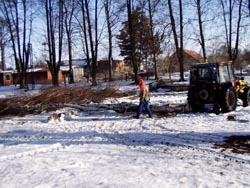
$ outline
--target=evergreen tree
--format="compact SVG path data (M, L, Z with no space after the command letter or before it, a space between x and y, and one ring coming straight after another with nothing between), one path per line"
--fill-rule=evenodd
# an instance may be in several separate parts
M137 7L132 13L132 24L135 40L135 57L136 65L132 65L137 67L136 71L140 65L145 63L146 62L150 61L153 51L152 38L150 34L150 24L149 19L140 8ZM126 64L130 65L132 64L131 59L131 43L129 33L129 25L128 21L124 22L123 23L123 27L120 31L120 33L117 37L119 41L120 53L121 56L124 56L125 62ZM158 36L154 36L155 47L159 48L157 50L160 54L160 44Z

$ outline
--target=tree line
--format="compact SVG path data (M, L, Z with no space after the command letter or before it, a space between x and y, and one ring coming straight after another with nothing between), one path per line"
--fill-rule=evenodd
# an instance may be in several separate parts
M112 81L112 61L114 57L114 50L118 48L121 56L123 56L126 64L132 67L136 83L141 65L150 66L154 73L155 79L158 79L158 72L159 62L161 58L176 51L180 74L180 81L184 80L183 52L186 47L198 49L201 54L204 62L221 55L227 60L232 60L238 67L242 58L249 59L248 40L250 5L249 0L153 0L128 0L124 1L119 0L3 0L0 3L0 38L1 64L2 70L6 69L5 58L6 49L11 52L20 80L20 87L25 87L27 83L25 74L28 68L34 66L33 57L33 45L38 42L44 46L45 61L52 75L53 85L58 86L58 74L63 58L67 58L69 62L70 83L74 83L72 67L72 61L76 54L87 59L90 74L93 86L97 84L97 61L104 52L109 64L109 80Z

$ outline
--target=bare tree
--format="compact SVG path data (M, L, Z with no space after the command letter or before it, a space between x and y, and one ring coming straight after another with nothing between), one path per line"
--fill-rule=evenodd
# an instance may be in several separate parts
M25 0L22 0L21 2L14 0L2 0L0 6L0 8L3 14L6 21L11 40L13 53L14 53L14 57L16 66L16 68L19 74L19 78L18 82L20 83L20 88L22 88L27 87L26 72L29 63L30 51L31 47L30 42L30 36L28 40L27 38L31 35L32 27L32 12L26 7L31 6L32 8L32 2L29 2ZM30 22L27 23L28 16L26 15L30 13ZM30 28L28 31L28 27Z
M2 69L2 70L6 70L5 55L5 50L6 46L9 41L9 36L7 30L6 24L7 24L6 20L1 17L0 18L0 42L1 58L1 65L0 65Z
M241 24L242 14L242 6L243 0L221 0L222 11L223 15L224 22L225 34L227 48L229 59L230 60L234 62L237 58L239 51L239 41ZM232 24L237 23L234 25ZM237 11L234 10L237 9Z
M80 30L80 34L83 33L83 37L81 37L81 40L83 44L83 51L86 56L87 62L88 71L84 73L87 78L87 81L89 81L89 75L91 71L91 62L89 50L89 46L88 37L87 26L86 15L85 0L79 0L80 5L80 10L82 19L81 20L77 19L79 26Z
M179 20L180 33L178 37L177 31L177 27L175 21L172 5L172 1L170 0L168 0L169 12L171 23L171 27L173 32L175 45L176 50L177 58L179 62L180 80L180 81L184 81L184 74L183 57L183 21L182 4L182 0L179 0L179 16L180 22ZM178 39L179 37L179 41Z
M87 53L88 64L91 65L90 71L91 71L92 83L92 85L97 85L96 77L97 73L97 64L98 44L98 2L99 1L95 0L94 7L94 24L92 24L91 20L89 0L81 0L81 5L83 17L83 27L85 42L86 53ZM91 61L90 60L89 47L90 49L91 57ZM93 31L95 35L93 37ZM94 25L94 30L93 28Z
M58 86L59 84L58 74L60 70L62 51L63 31L63 1L59 0L57 5L57 1L53 0L46 0L45 3L46 18L47 30L47 41L49 52L49 60L47 60L47 63L50 71L52 75L52 82L54 86ZM56 39L58 39L58 44L56 49L56 47ZM58 48L58 61L57 58L56 51ZM58 32L58 36L57 38L57 34Z
M113 45L112 41L113 37L112 29L115 25L116 23L117 17L116 13L111 9L115 7L113 6L112 8L113 2L114 4L113 0L103 0L105 11L106 18L107 24L108 35L109 47L108 57L109 67L109 81L113 80L112 79L112 71L113 53Z
M200 44L202 49L203 57L204 62L206 62L207 58L206 51L206 46L204 34L203 27L203 20L202 15L203 17L202 4L202 0L194 0L195 4L196 4L197 12L198 19L199 29L200 36L199 39L200 37L199 42Z
M148 0L148 7L149 15L150 27L150 31L152 46L152 51L154 67L155 77L156 81L158 79L158 75L157 64L156 57L158 53L159 55L159 46L157 49L156 43L157 45L157 41L155 41L156 38L154 32L155 34L154 29L153 14L155 9L157 5L160 1L154 1L153 7L152 4L151 0Z
M64 22L65 20L65 26L67 41L68 48L69 66L69 83L74 83L74 79L72 65L72 52L73 34L73 28L72 23L73 25L73 18L74 12L76 8L76 3L74 2L76 1L66 0L64 2L64 11L65 17Z

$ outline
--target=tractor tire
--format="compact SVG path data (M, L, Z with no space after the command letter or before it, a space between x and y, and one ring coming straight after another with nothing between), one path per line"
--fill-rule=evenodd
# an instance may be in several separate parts
M223 113L230 112L235 110L237 106L237 95L235 89L232 87L228 89L227 90L225 94L225 97L223 103L221 105L222 111Z
M188 92L188 96L187 101L188 99L188 104L191 108L193 113L194 112L201 112L203 108L203 106L200 102L200 101L196 95L197 95L195 91L193 90L189 90Z
M204 101L208 100L209 96L209 92L208 89L203 89L199 91L199 98L203 101Z
M249 89L245 89L244 92L242 99L243 103L243 107L246 107L250 105L250 89L248 88Z

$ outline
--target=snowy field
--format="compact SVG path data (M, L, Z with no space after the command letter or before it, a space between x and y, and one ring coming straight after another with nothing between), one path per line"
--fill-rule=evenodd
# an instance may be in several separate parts
M229 150L216 149L214 144L223 143L224 137L232 135L250 135L250 107L237 106L236 111L225 114L196 113L182 114L159 117L155 116L151 119L145 115L140 119L133 119L130 114L119 114L112 111L82 112L72 108L62 108L56 113L65 113L65 122L48 122L47 117L52 114L44 113L37 115L28 115L24 117L7 117L0 119L0 188L52 188L56 187L71 188L211 188L243 188L250 187L250 154L237 154ZM151 105L186 103L186 92L169 92L162 90L151 93ZM20 90L13 86L0 88L0 98L12 95L20 95ZM138 87L128 83L118 82L112 84L120 90L139 91ZM109 99L104 103L117 103L126 102L138 104L138 96L117 99ZM240 121L227 121L227 115L235 115ZM32 91L31 92L39 92L39 90Z

